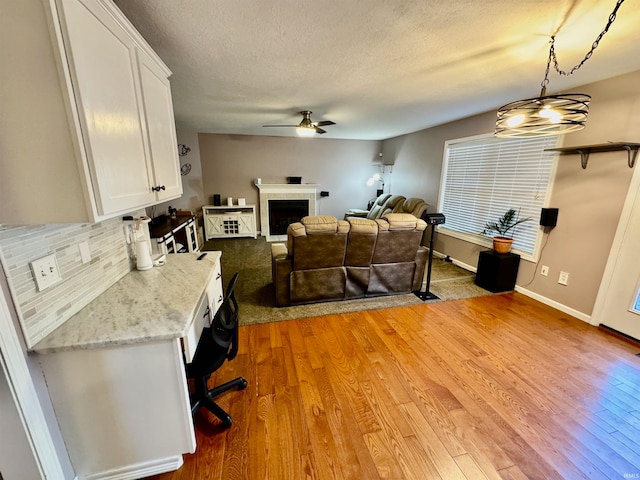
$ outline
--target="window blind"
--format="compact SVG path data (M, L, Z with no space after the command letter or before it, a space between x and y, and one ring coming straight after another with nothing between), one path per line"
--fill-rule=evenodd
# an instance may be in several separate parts
M558 141L557 137L548 136L539 138L507 139L484 137L479 139L452 141L446 144L444 172L439 204L446 217L445 229L466 234L481 234L487 221L495 221L511 208L517 210L519 218L529 218L533 219L515 227L513 249L533 255L539 229L540 210L545 204L555 154L543 150L555 147Z

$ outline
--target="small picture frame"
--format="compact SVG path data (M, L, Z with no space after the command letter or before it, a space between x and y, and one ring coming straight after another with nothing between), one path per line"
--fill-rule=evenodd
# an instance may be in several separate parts
M246 202L245 198L238 198L238 206L246 206Z

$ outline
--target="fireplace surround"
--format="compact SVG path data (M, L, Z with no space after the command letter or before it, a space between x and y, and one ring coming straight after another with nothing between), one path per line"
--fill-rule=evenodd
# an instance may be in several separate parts
M267 242L282 241L286 241L286 228L284 233L271 231L269 223L270 215L270 201L290 200L303 201L308 201L308 215L316 215L317 201L316 203L317 190L318 184L255 184L259 191L260 219L261 235L266 237Z

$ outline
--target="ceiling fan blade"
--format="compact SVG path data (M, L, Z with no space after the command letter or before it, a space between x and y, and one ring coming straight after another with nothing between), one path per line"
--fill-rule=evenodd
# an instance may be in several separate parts
M335 125L335 122L331 121L322 121L318 122L314 125L322 127L323 126Z
M317 134L322 134L326 133L326 131L318 127L316 127L315 130Z
M296 127L299 125L263 125L263 127Z

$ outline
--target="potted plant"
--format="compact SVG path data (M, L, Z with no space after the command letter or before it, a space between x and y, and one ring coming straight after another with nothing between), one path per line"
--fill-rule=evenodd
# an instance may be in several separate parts
M486 235L492 232L496 232L498 234L493 237L493 248L496 253L504 254L510 251L513 240L513 233L516 226L532 219L530 218L518 219L518 213L515 209L511 208L504 213L496 222L488 222L485 226L482 234Z

